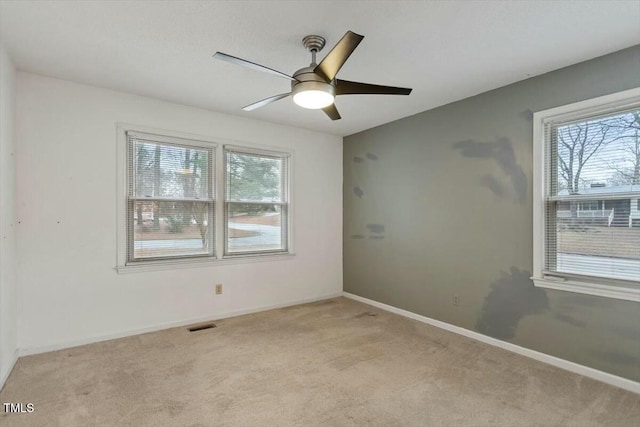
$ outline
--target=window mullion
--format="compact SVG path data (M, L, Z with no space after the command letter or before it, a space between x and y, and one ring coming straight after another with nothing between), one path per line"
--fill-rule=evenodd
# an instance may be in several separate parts
M215 159L216 164L215 167L215 190L217 201L218 201L215 222L215 248L216 258L222 258L225 251L226 239L225 227L226 209L226 152L222 150Z

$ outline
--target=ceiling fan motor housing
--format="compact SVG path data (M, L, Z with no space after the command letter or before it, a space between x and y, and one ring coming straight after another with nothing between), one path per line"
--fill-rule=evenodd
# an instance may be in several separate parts
M293 77L297 80L291 82L291 87L293 94L303 91L312 90L317 90L329 93L335 97L335 85L333 81L328 83L321 77L314 72L314 67L306 67L294 72Z
M299 92L315 90L329 93L335 97L335 84L332 82L327 83L325 80L314 72L316 66L315 59L315 54L321 51L325 45L326 41L322 36L316 35L308 35L303 38L302 43L308 51L312 52L312 62L310 66L298 70L293 74L293 78L297 81L291 81L292 94L294 95Z
M336 92L334 82L327 82L321 77L314 72L314 66L309 66L296 71L293 76L296 80L291 82L292 95L295 103L305 108L314 109L323 108L333 103Z

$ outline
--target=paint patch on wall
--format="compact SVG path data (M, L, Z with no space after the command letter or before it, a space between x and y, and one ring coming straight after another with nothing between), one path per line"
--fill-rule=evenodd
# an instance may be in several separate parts
M355 156L354 155L353 160L356 163L360 163L364 162L364 159L361 157Z
M386 238L382 235L373 235L369 236L369 239L382 239Z
M586 323L583 321L576 319L572 316L560 313L555 315L555 318L558 320L576 327L582 328L586 328Z
M381 234L384 233L385 229L385 226L382 224L368 224L367 223L366 228L373 233Z
M495 141L487 142L480 142L472 140L459 141L453 145L453 149L458 150L464 157L473 158L493 159L498 165L503 172L509 179L513 188L514 196L517 201L522 204L526 201L527 193L527 178L525 172L517 162L513 145L508 138L499 138ZM486 177L483 186L487 187L495 192L495 183L499 183L500 180L493 175L491 179L488 183Z
M523 317L541 312L549 308L549 302L546 294L543 289L535 287L532 281L530 272L511 267L509 273L502 272L500 277L491 284L491 290L485 299L481 312L480 317L475 326L478 332L500 339L510 339L514 337L518 323Z
M357 186L353 188L354 195L355 194L358 198L362 198L363 194L364 196L364 191L359 187Z
M356 234L351 236L352 239L363 239L366 237L360 234Z
M378 160L378 156L372 153L366 153L366 157L371 160Z
M507 197L507 190L494 176L490 174L485 174L480 180L481 184L487 188L500 198L504 198Z
M532 111L529 109L522 111L520 114L521 117L530 122L534 121L533 120L533 111Z

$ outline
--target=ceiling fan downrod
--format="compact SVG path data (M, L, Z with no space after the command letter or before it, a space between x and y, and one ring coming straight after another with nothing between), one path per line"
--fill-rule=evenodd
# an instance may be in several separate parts
M326 41L322 36L316 35L307 35L302 39L302 43L305 48L311 52L312 56L312 61L311 66L317 65L316 60L316 54L322 50L325 45Z

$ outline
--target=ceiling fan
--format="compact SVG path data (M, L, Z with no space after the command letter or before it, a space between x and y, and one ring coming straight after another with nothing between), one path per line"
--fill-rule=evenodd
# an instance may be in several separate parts
M320 63L316 65L316 54L322 50L326 42L323 37L316 35L309 35L303 38L302 43L311 52L312 60L310 66L299 69L291 76L276 70L217 51L212 57L228 62L288 79L291 81L291 92L276 95L245 106L243 110L250 111L287 97L292 94L294 102L299 106L310 109L321 109L333 120L339 120L341 117L334 103L335 96L344 95L364 94L409 95L413 89L378 85L336 79L336 75L364 37L351 31L346 33Z

